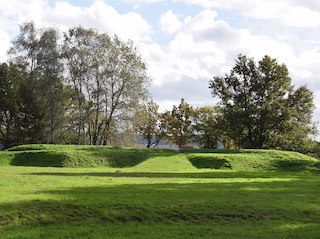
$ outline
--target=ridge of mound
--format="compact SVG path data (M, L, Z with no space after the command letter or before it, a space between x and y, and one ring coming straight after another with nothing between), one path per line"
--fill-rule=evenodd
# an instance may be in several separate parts
M320 161L314 158L295 152L272 150L258 150L254 149L228 150L188 149L179 151L166 149L154 149L104 146L64 145L50 145L40 144L38 145L23 145L14 147L0 153L0 165L26 166L45 167L64 167L75 168L86 167L131 168L137 171L184 171L202 169L211 169L245 171L262 171L279 170L300 171L313 169L314 170L319 169Z
M197 152L192 150L188 151L184 151L187 155L188 158L193 165L198 168L226 169L230 169L240 171L247 171L256 170L260 171L269 170L287 170L298 171L318 167L320 161L307 155L295 152L272 150L245 149L243 150L223 150L219 151L215 150L200 150Z

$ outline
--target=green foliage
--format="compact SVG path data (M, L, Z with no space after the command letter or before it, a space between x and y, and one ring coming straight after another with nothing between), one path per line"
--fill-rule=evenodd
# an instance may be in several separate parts
M39 82L34 78L24 72L15 65L12 64L8 65L4 63L0 68L0 89L1 93L0 100L0 135L4 140L5 147L21 143L37 143L42 136L44 121L43 122L44 113L42 105L42 101Z
M308 138L308 135L314 132L311 117L314 106L312 92L304 86L294 90L289 75L288 70L284 64L279 64L276 60L266 56L256 64L253 59L240 55L236 61L235 66L227 76L223 77L215 77L210 82L210 86L213 96L217 96L221 99L220 103L222 115L222 119L219 125L222 125L227 136L234 140L238 146L245 148L277 148L295 150L297 148L295 144L299 144Z
M193 141L199 145L199 147L204 148L217 148L217 143L222 133L218 124L218 117L216 113L214 108L210 107L203 107L201 108L195 109L193 113Z
M164 138L165 134L165 128L164 130L165 124L161 118L161 114L158 111L159 107L160 106L153 101L149 101L139 112L138 110L137 116L140 120L137 127L139 133L147 143L147 148L149 148L153 145L155 147L157 146L160 140Z
M0 68L0 136L4 138L5 148L13 145L29 143L72 143L98 145L110 143L112 136L124 135L133 128L134 114L140 106L148 97L148 88L150 79L146 72L146 67L137 49L131 41L123 42L116 36L111 37L106 34L100 34L96 30L77 27L69 30L61 40L61 35L56 29L50 28L37 29L32 21L20 25L20 32L12 42L12 46L9 50L10 58L10 65L2 64Z
M122 133L128 129L134 120L133 116L140 106L141 102L146 100L148 93L148 88L150 80L146 72L146 66L133 43L121 41L117 36L111 37L107 34L102 34L95 30L77 27L69 30L65 35L63 51L67 65L68 77L67 81L73 86L77 93L76 95L77 105L76 113L77 117L77 135L79 144L88 142L93 145L98 145L110 143L113 135Z
M235 140L234 140L230 137L226 135L222 135L220 139L224 146L224 148L230 150L239 149L239 147L236 143Z
M3 64L1 69L2 73L0 78L10 84L1 84L2 87L10 86L10 91L7 90L4 95L6 98L5 102L0 99L2 103L10 102L10 105L6 104L0 111L3 112L4 120L0 120L0 128L5 139L5 147L18 144L25 143L56 142L56 136L61 133L67 101L62 78L63 66L61 60L61 54L59 46L59 33L54 29L49 28L45 29L36 29L33 23L29 22L20 26L20 34L15 38L9 51L10 57L10 61L9 65Z
M192 129L192 115L194 110L192 106L185 102L183 98L182 98L180 103L178 107L174 105L172 111L166 111L163 115L162 117L164 122L166 123L165 128L166 132L166 136L169 142L172 142L178 145L179 147L184 145L190 142L192 139L193 134Z
M10 140L13 140L13 136L17 133L15 125L19 124L19 118L18 114L21 109L21 104L19 90L20 92L20 84L22 76L20 72L13 66L4 63L0 65L0 137L4 139L4 144L10 146L11 144Z

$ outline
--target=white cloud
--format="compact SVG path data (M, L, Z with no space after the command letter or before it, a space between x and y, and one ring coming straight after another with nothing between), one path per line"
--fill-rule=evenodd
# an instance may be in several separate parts
M260 36L252 35L248 30L242 29L233 29L226 21L216 20L217 12L210 10L205 10L193 17L189 16L185 18L182 25L172 41L166 46L149 47L147 51L148 61L162 67L161 76L153 71L157 83L165 82L175 80L181 80L184 75L196 79L209 79L215 74L220 74L222 68L231 66L235 57L240 53L259 59L268 54L281 60L292 57L294 53L290 46L285 43L268 36ZM162 57L156 60L149 57L155 54ZM170 72L170 77L163 72Z
M70 27L81 26L89 28L95 28L102 32L106 32L110 34L116 34L124 40L130 39L137 42L142 41L151 41L152 28L148 22L139 14L134 12L129 12L125 14L120 14L116 9L100 0L95 1L88 7L79 7L65 1L57 1L54 6L49 6L48 1L42 0L0 0L0 29L6 33L0 35L0 54L1 60L5 60L4 54L7 50L11 40L8 36L9 32L13 36L18 33L18 25L31 20L35 22L36 27L43 27L54 26L65 31Z
M254 57L256 61L260 60L264 55L269 55L274 58L277 58L279 63L285 63L288 67L294 84L301 85L308 83L308 86L319 85L315 76L320 75L320 54L319 47L313 48L309 50L296 49L295 46L301 43L291 44L287 37L262 34L255 34L246 29L237 29L232 27L226 21L218 20L217 12L210 10L205 10L194 16L188 16L182 20L178 30L171 41L165 47L158 44L147 44L142 47L144 56L149 64L149 70L154 79L155 85L153 89L155 100L161 104L165 105L169 98L177 104L182 96L186 98L187 102L196 105L213 104L214 101L210 95L208 87L208 82L214 75L223 75L229 72L234 65L234 60L240 52L250 57ZM181 86L186 82L192 86L189 88ZM206 102L202 96L207 97Z
M250 8L243 12L243 16L244 15L257 19L276 19L283 24L287 26L298 27L316 27L320 26L320 13L304 6L295 5L288 1L278 1L272 0L274 1L266 1L259 4L258 2L254 3L253 7Z
M320 64L320 46L309 50L306 50L297 56L287 60L287 65L293 77L299 85L302 85L307 84L312 90L315 89L320 89L320 80L319 82L320 70L319 66Z
M81 26L95 28L103 32L106 32L110 34L117 34L123 39L130 39L136 41L147 41L151 40L152 29L148 22L139 14L134 12L130 12L125 14L120 14L116 9L111 6L106 4L102 1L98 0L88 7L83 8L75 6L66 2L57 2L53 9L47 8L47 14L44 20L51 24L58 24L62 28L81 25Z
M11 37L10 36L9 34L3 31L0 31L0 62L3 62L7 60L7 51L9 50Z
M32 20L38 21L42 18L44 9L47 4L48 1L44 0L23 0L25 1L17 0L0 0L0 14L2 17L6 17L8 20L10 17L10 21L17 23L23 23L21 22L33 19Z
M181 26L181 23L176 15L170 10L168 11L162 15L161 14L160 22L161 30L166 33L172 34L178 31Z
M287 26L300 27L320 27L320 5L319 1L284 0L226 0L168 0L165 2L179 2L191 5L196 5L208 9L218 9L235 11L240 15L256 19L277 19L278 22ZM162 0L122 0L129 2L148 3L148 4L160 2Z
M196 5L201 6L205 8L229 10L233 10L237 12L241 15L256 19L277 19L281 23L287 26L300 27L320 27L320 3L313 1L305 1L281 0L283 1L275 0L227 0L229 1L221 0L171 0Z

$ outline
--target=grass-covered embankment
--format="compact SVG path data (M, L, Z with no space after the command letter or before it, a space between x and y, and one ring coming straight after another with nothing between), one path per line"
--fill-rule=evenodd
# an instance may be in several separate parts
M319 168L320 160L295 152L272 150L263 150L243 149L241 150L187 150L183 151L187 156L190 161L195 167L200 168L229 169L241 171L257 171L280 170L289 171L287 170L300 171Z
M0 153L0 165L28 166L49 167L108 167L115 168L132 167L137 165L147 159L158 156L170 156L177 153L173 150L154 149L136 148L108 147L109 146L88 146L66 145L23 145L11 148L6 151Z
M299 153L273 150L201 150L195 149L178 151L162 149L131 148L96 146L57 145L21 145L0 153L0 165L26 166L47 167L96 167L119 168L130 168L136 171L187 171L199 169L217 169L245 171L288 170L302 171L319 167L319 160L313 158Z

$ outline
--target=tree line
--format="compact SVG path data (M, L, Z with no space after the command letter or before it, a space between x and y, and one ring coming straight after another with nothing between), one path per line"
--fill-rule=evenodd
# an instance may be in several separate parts
M100 34L96 30L79 27L73 28L61 34L54 28L37 29L32 22L23 24L20 28L20 34L15 38L9 51L9 61L0 65L0 135L6 145L32 143L59 143L88 144L99 145L117 141L116 137L133 129L132 118L138 108L149 96L148 87L150 83L150 78L147 74L145 64L132 42L123 42L116 36L111 37L106 34Z
M171 111L168 110L162 113L158 111L159 105L153 101L148 102L140 111L138 117L140 120L137 128L139 133L145 140L147 147L157 147L161 139L164 140L171 144L174 143L180 147L189 144L196 144L202 148L217 148L218 141L221 140L222 131L217 127L218 123L217 113L215 107L207 107L195 108L190 105L182 98L180 104L177 106L174 105Z
M278 63L276 59L266 56L258 62L243 55L239 55L232 70L223 77L216 76L208 82L212 95L221 99L216 106L209 107L194 108L182 99L179 105L160 114L159 107L151 98L148 90L151 80L147 73L146 65L132 41L124 42L117 37L99 33L95 30L76 27L62 33L53 28L37 29L32 22L21 25L19 35L14 39L8 52L9 61L0 65L0 140L8 147L16 144L39 143L81 144L102 145L128 145L139 135L145 140L147 147L156 147L162 139L180 146L190 143L198 144L202 148L216 148L218 140L222 142L226 148L272 148L310 152L318 147L318 143L310 139L310 135L316 134L316 128L311 118L314 108L312 92L305 86L295 89L286 66Z
M191 142L196 143L202 148L216 148L218 140L222 142L227 149L249 148L260 149L276 149L289 150L307 153L319 157L319 143L310 137L317 134L316 126L312 119L312 114L314 109L313 94L305 85L295 89L286 66L278 63L276 59L266 56L258 62L239 54L231 71L223 77L215 76L209 83L209 87L213 96L220 99L219 103L213 107L193 108L182 99L179 106L173 106L173 110L162 113L157 112L158 107L154 102L150 102L145 108L145 123L140 127L140 132L146 140L149 147L158 143L160 138L173 142L180 146Z

